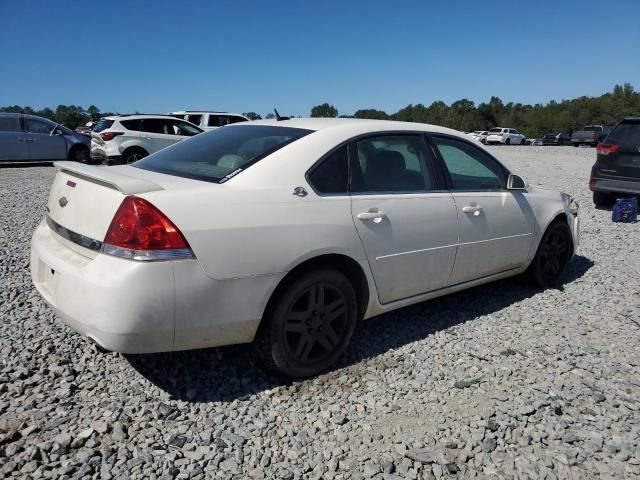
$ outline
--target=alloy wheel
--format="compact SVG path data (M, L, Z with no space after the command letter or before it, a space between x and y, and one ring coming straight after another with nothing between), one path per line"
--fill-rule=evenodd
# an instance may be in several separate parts
M340 342L348 325L347 300L342 292L332 284L315 284L301 292L291 305L284 320L284 335L285 345L288 352L296 361L302 364L313 364L322 361L331 355L340 346Z
M541 251L541 272L545 283L550 284L557 278L564 267L567 261L569 253L569 242L562 230L556 229L546 238Z

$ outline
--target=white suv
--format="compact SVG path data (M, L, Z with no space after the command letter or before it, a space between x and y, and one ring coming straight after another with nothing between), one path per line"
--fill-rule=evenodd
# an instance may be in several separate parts
M186 121L169 116L147 115L122 115L105 117L99 120L93 128L91 137L91 158L93 162L110 164L115 163L132 163L179 141L203 132L202 129Z
M249 121L247 117L239 114L224 112L196 111L179 111L168 114L174 117L186 120L198 126L204 130L212 130L230 124Z
M520 145L526 145L526 140L525 136L519 133L516 129L510 128L505 128L497 127L489 130L488 135L486 139L486 144L496 144L498 143L507 145L511 144Z

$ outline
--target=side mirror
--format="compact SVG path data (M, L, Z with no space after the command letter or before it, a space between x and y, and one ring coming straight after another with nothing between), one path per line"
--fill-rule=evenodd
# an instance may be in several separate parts
M64 134L64 133L60 128L56 127L51 131L50 136L60 136Z
M519 176L514 174L510 174L507 181L507 190L526 190L527 186L526 182Z

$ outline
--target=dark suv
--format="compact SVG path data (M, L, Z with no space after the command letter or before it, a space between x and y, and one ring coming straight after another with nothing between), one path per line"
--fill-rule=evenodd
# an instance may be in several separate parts
M640 117L627 117L621 121L597 148L597 159L592 169L589 186L593 193L593 200L596 206L610 206L615 201L616 195L623 194L632 195L640 195Z

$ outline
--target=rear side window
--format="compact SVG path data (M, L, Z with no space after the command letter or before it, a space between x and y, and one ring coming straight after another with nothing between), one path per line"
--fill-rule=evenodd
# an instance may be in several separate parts
M123 126L129 130L136 131L140 131L141 129L142 120L140 119L136 119L138 120L125 120L120 122Z
M309 181L316 191L323 194L348 194L348 163L347 146L343 146L323 160L312 172L309 176Z
M193 115L193 114L187 116L186 120L194 124L199 126L201 123L202 119L202 115Z
M115 120L105 119L101 119L93 126L93 131L98 133L109 128L113 125L114 121Z
M142 120L142 131L150 133L165 134L172 134L169 129L168 123L165 119L151 118L146 118Z
M619 124L609 135L606 140L609 143L616 144L626 148L636 148L640 147L640 121L634 122L628 122L626 121Z
M231 124L235 123L246 122L247 120L246 118L238 116L229 116L229 123Z
M311 130L286 127L247 125L219 129L187 139L136 162L134 167L177 176L218 183L222 183L261 159L312 132Z
M0 117L0 132L20 132L21 130L20 122L18 117L6 117L4 118Z
M447 137L433 136L433 140L445 164L450 176L454 190L473 191L502 190L506 184L506 173L503 167L494 159L480 149L466 142Z
M228 124L228 117L224 115L210 115L208 121L208 126L213 127L217 127L224 126Z
M363 139L355 143L356 161L352 161L352 183L351 188L352 192L372 193L389 192L399 193L432 190L437 189L437 180L430 165L422 138L418 135L390 135Z

